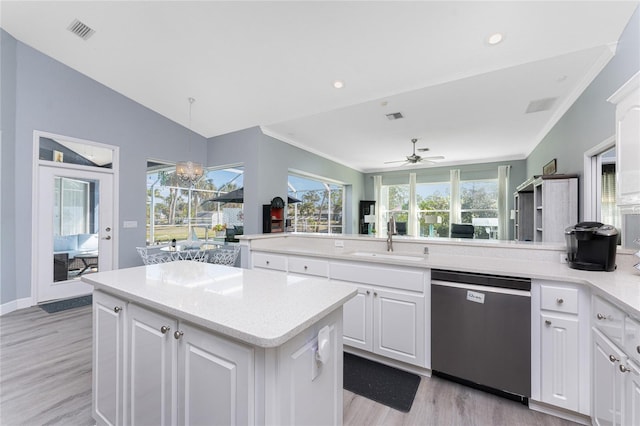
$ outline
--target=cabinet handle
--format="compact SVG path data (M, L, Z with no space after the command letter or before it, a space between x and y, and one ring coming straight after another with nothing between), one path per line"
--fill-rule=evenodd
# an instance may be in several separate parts
M177 340L181 338L183 336L184 332L179 330L174 332L174 338Z
M597 313L596 317L598 320L602 320L606 319L606 316L600 313Z
M113 309L115 313L119 313L122 309L123 308L119 306L115 306Z
M612 354L610 355L609 356L609 360L614 363L620 360L618 359Z
M562 298L558 298L557 300L557 304L563 304L563 302L564 302Z
M170 327L166 326L162 326L161 325L160 330L162 334L166 334L170 329Z
M627 366L621 364L619 367L619 370L623 373L627 373L631 372L631 368L630 370Z
M640 345L636 347L636 351L640 354Z
M552 323L550 320L545 320L545 325L550 326Z

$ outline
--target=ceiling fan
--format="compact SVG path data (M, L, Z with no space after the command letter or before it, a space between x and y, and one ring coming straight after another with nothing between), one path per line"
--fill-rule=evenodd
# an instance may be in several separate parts
M414 138L410 140L413 144L413 151L412 155L406 156L406 160L390 161L383 163L386 164L403 162L406 164L416 164L421 162L425 162L435 164L435 161L431 160L441 160L446 157L442 156L422 157L416 154L416 143L418 139ZM430 148L419 148L418 151L428 151Z

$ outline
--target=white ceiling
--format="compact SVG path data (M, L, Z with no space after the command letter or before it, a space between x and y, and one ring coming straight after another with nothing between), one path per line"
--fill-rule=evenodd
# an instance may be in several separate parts
M416 2L234 1L44 2L4 0L0 5L0 25L17 39L176 122L189 127L189 97L194 97L191 128L206 138L258 125L268 134L362 171L388 170L399 166L384 161L400 160L411 153L411 138L419 138L417 146L431 148L424 156L444 156L443 165L525 158L612 56L619 37L639 1L570 1L566 2L514 1L491 2L428 1ZM86 42L66 29L76 17L97 32ZM524 114L530 101L557 97L551 110ZM485 40L494 32L504 32L504 42L492 47ZM406 118L390 122L384 114L401 112ZM337 78L345 82L344 89L333 89L332 84Z

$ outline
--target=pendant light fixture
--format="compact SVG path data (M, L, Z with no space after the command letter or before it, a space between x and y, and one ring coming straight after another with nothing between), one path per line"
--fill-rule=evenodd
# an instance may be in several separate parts
M203 167L201 163L189 161L181 161L176 164L176 175L180 181L191 186L195 184L203 175ZM193 97L188 98L189 104L189 131L191 131L192 106L195 101ZM189 134L189 151L190 153L191 138Z

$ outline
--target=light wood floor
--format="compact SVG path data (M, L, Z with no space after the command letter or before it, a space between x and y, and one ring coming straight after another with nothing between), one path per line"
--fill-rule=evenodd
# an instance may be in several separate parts
M91 345L92 327L91 307L87 306L49 315L37 307L20 310L0 317L0 426L22 425L49 425L82 426L95 424L91 417ZM571 423L530 410L523 405L437 378L426 378L421 381L411 412L405 414L349 392L344 391L344 425L351 425L570 425Z

